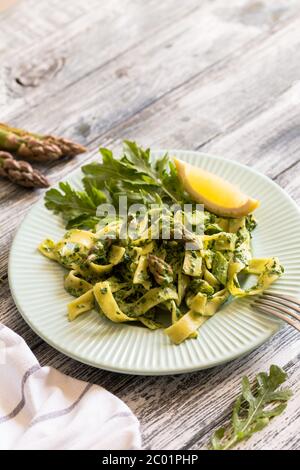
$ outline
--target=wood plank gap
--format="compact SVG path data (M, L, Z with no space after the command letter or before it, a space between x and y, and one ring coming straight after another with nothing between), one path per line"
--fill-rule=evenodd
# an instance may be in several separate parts
M276 181L277 179L278 178L290 170L294 167L298 165L300 163L300 159L298 159L286 168L280 172L275 176L274 177L273 179Z

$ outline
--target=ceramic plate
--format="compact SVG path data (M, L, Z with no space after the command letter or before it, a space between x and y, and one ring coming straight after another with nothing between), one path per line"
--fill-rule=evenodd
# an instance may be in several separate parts
M212 367L234 359L247 353L256 348L278 331L281 325L278 321L255 311L250 306L251 299L247 298L235 300L225 306L200 329L198 339L189 340L178 346L171 344L167 336L160 330L153 332L145 328L123 324L115 324L101 317L94 311L80 317L72 323L67 320L66 307L72 297L63 288L64 270L57 264L51 262L39 254L36 248L44 238L59 239L65 231L60 218L55 216L44 207L42 199L31 210L19 228L12 245L9 263L9 283L14 300L23 318L38 335L57 350L81 362L103 369L130 374L159 375L189 372ZM300 224L299 209L289 196L277 185L265 176L252 169L238 163L198 152L169 150L169 154L213 172L233 183L238 184L243 191L262 202L255 214L259 224L253 235L253 249L255 257L278 256L285 269L284 276L272 286L271 291L295 295L300 294ZM77 170L66 179L75 187L80 187L81 171ZM165 151L155 151L153 156L161 156Z

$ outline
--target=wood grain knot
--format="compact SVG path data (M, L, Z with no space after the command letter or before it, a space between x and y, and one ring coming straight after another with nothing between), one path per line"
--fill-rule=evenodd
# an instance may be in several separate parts
M123 68L118 68L115 72L117 78L121 78L129 76L128 75L128 69L125 67L121 67Z
M31 62L22 63L18 65L15 69L11 71L15 81L17 84L23 87L36 87L40 86L43 82L48 81L55 77L58 73L63 67L65 63L65 58L63 57L56 58L50 55L42 59L35 59Z

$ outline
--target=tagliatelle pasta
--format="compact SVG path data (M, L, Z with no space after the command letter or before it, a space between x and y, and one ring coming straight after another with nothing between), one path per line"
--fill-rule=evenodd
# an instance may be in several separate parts
M224 219L205 212L204 217L204 232L202 236L197 235L197 249L188 250L186 240L173 238L168 240L152 239L153 230L145 231L134 239L119 239L121 224L113 222L98 231L92 232L76 229L71 230L57 243L47 239L38 247L43 255L61 264L69 271L64 280L65 289L76 298L68 306L69 319L73 320L95 307L112 322L138 322L151 330L165 327L167 322L172 322L165 330L171 341L178 344L188 338L195 337L200 326L211 317L230 296L238 297L260 293L280 276L282 269L277 258L252 259L251 250L251 236L249 227L254 225L253 217L249 216L238 219ZM239 275L257 275L257 282L252 287L245 289L240 286ZM162 216L162 220L166 223L166 216ZM212 231L217 232L212 234L204 233Z

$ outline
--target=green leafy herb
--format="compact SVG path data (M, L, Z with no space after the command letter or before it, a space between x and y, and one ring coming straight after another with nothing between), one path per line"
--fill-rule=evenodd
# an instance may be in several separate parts
M124 153L120 159L116 158L110 150L105 148L99 148L102 156L102 162L94 162L81 167L84 174L83 181L84 190L80 191L74 189L67 183L59 183L59 189L50 189L45 196L45 204L47 208L57 214L61 214L66 223L67 228L80 228L93 229L100 219L96 214L97 208L101 203L110 202L118 208L119 196L126 196L128 204L137 203L147 204L154 203L161 205L165 202L182 204L188 199L177 177L177 171L173 163L169 161L169 157L165 155L160 159L152 161L149 149L145 150L139 147L134 142L124 141Z
M213 435L211 441L211 447L215 450L226 450L234 446L241 441L249 438L256 432L261 430L267 426L272 418L281 414L285 409L288 401L292 394L291 390L278 388L285 382L287 375L281 368L275 365L271 365L269 373L258 373L254 389L251 389L249 380L246 376L242 380L242 392L235 402L230 423L227 427L223 427L217 430Z
M135 143L128 141L124 141L124 154L120 159L116 159L110 150L104 148L100 148L100 152L102 156L102 163L95 162L85 166L81 169L85 175L84 181L91 180L92 184L101 189L106 188L113 199L116 192L118 195L127 194L135 202L139 202L144 203L148 195L151 190L155 191L160 197L162 201L177 203L182 203L185 199L185 194L178 180L175 166L169 161L169 157L166 155L154 162L151 161L150 149L144 150Z
M59 185L59 189L51 189L45 193L45 206L50 210L57 214L59 213L62 215L68 229L73 227L92 228L99 219L95 218L97 208L100 203L106 201L106 197L105 194L96 188L85 184L85 191L77 191L70 186L69 183L61 182Z
M246 216L246 229L251 233L256 228L257 224L257 223L253 215L254 214L248 214L250 215Z

